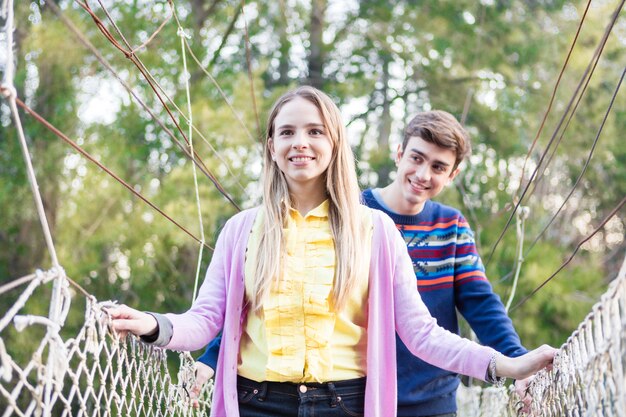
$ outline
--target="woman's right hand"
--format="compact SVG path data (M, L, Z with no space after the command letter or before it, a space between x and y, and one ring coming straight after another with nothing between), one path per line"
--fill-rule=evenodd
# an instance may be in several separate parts
M543 345L538 348L531 351L517 358L511 358L501 355L496 356L496 375L506 377L517 379L522 379L527 378L544 368L551 369L553 360L555 355L558 350L548 345Z
M123 338L129 332L137 336L140 336L152 334L157 330L158 326L156 319L150 314L136 310L125 305L121 305L116 307L107 309L107 311L111 319L111 328Z

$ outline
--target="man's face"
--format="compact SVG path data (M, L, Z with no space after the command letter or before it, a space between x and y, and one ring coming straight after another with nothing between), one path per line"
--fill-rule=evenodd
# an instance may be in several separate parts
M404 207L406 212L417 213L421 212L426 201L438 195L454 178L460 170L459 168L453 169L456 158L455 152L450 149L442 148L419 137L412 137L403 152L399 146L396 159L397 175L395 181L400 188L403 201L399 203Z

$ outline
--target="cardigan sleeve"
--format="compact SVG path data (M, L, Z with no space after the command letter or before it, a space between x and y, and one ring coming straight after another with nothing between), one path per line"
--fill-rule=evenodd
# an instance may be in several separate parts
M169 343L165 346L167 349L192 351L205 347L209 341L215 338L223 327L227 293L227 281L230 261L233 257L234 236L233 223L234 217L226 223L217 240L213 255L202 285L199 290L198 295L191 308L183 314L166 314L167 319L171 320L173 332Z
M438 325L436 319L431 316L417 289L413 267L405 243L395 227L391 219L385 218L383 222L385 229L385 236L388 241L393 274L393 294L396 332L409 350L416 356L432 365L454 372L470 376L485 381L487 370L491 357L495 352L492 348L479 345L446 330Z

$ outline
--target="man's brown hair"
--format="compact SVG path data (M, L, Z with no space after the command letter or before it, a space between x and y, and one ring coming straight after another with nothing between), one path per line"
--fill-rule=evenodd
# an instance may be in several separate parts
M456 158L453 169L456 169L463 159L471 153L471 141L468 133L454 117L448 112L437 110L418 113L408 124L405 129L402 145L402 151L404 152L409 141L413 137L418 137L427 142L432 143L442 148L454 150Z

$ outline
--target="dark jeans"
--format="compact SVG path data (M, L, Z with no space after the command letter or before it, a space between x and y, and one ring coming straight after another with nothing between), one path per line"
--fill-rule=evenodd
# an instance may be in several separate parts
M304 384L269 382L257 382L238 376L237 385L240 417L323 417L364 416L365 378L319 384L320 383L302 383Z

